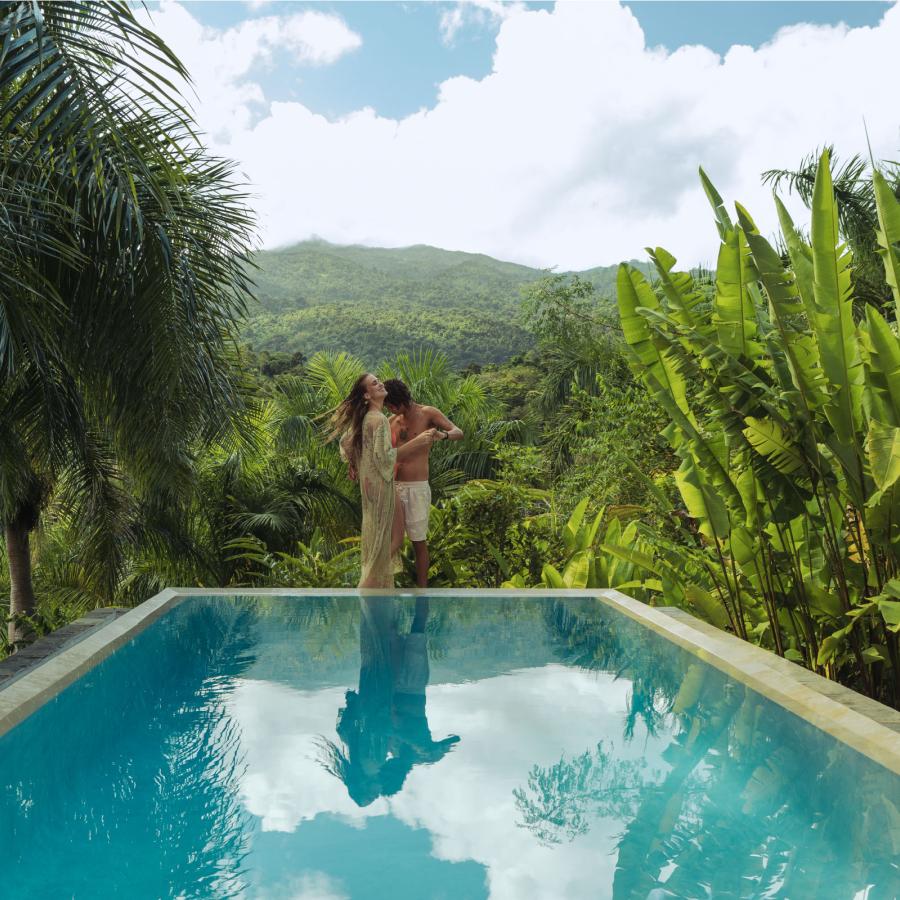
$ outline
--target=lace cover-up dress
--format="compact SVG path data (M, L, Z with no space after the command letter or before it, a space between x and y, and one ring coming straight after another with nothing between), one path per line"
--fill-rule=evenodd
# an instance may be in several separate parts
M393 566L390 553L395 500L394 477L397 450L392 447L389 423L383 413L374 411L366 414L362 424L362 451L357 467L362 500L361 571L360 588L394 588Z

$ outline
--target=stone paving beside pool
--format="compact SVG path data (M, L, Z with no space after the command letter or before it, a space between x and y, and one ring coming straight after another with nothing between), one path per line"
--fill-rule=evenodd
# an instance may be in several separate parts
M79 642L91 633L124 613L128 609L120 607L108 607L94 610L71 623L44 636L10 656L0 661L0 687L4 687L18 677L44 661Z

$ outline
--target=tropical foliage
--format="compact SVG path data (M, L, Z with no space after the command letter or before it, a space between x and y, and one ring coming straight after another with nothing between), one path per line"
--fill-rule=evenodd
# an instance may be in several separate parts
M95 606L137 602L165 585L352 585L358 564L359 497L323 427L328 415L366 366L407 382L417 400L440 407L467 435L463 442L434 449L433 584L460 586L616 587L652 603L676 604L731 632L891 704L900 705L900 354L900 179L897 167L852 158L840 166L829 150L791 170L765 173L771 183L796 191L812 212L807 233L775 199L783 236L770 244L740 204L733 216L704 174L720 242L716 272L680 271L664 248L618 269L614 303L610 269L554 275L480 256L419 247L385 251L312 242L275 253L253 254L253 220L230 164L207 155L173 83L188 73L128 4L0 2L0 466L0 518L4 531L0 586L9 606L8 649ZM603 760L599 747L577 763L585 772ZM551 782L563 769L535 774Z
M879 214L873 174L877 173L883 182L881 190L888 186L895 196L900 198L900 164L886 161L872 171L867 160L856 154L840 165L832 145L827 150L841 233L853 253L851 276L857 315L864 314L864 304L874 305L890 320L893 298L883 262L880 258L878 238ZM772 185L775 190L784 187L797 193L808 208L812 207L820 153L812 153L803 159L796 170L770 170L764 173L763 180Z
M122 571L121 549L135 531L137 507L148 502L177 508L179 495L191 481L190 449L199 441L224 440L233 433L243 401L233 357L233 329L249 295L246 271L253 220L227 163L209 157L193 136L191 120L170 84L187 73L156 34L139 23L128 4L0 2L0 279L0 506L11 586L9 639L14 642L25 637L25 621L36 605L31 579L30 537L45 512L80 536L78 566L107 602Z
M92 566L94 533L68 513L69 484L63 479L48 491L32 551L36 604L26 622L40 633L99 605L136 603L172 584L207 586L352 586L358 578L359 499L335 446L325 442L326 417L364 368L362 362L345 353L316 353L298 369L271 379L259 376L242 387L251 400L241 418L240 437L200 438L189 447L190 476L177 503L167 494L130 497L127 527L106 533L106 547L116 566L102 561ZM499 464L495 448L519 434L521 424L503 419L500 405L488 398L475 377L453 373L442 355L400 355L382 365L381 376L401 375L421 401L438 405L465 431L464 441L436 448L432 457L432 482L436 500L448 497L472 479L494 476ZM5 566L0 569L0 585L10 577ZM507 516L510 522L520 511L513 507Z
M532 347L535 336L525 327L520 306L522 290L544 278L546 272L477 254L448 251L426 246L391 249L333 245L317 239L275 251L262 251L254 256L255 302L251 303L240 336L257 349L309 355L320 350L348 351L373 368L384 359L384 348L441 351L454 366L498 364ZM606 296L611 295L616 280L614 265L580 272L581 278Z
M688 273L676 271L674 258L660 247L650 252L659 281L656 288L629 265L621 266L618 284L619 307L631 365L670 420L665 434L682 461L674 478L690 518L681 540L668 540L640 525L636 533L655 548L642 567L669 601L693 607L735 633L888 702L900 700L900 484L900 345L896 332L900 204L879 171L872 175L880 251L892 293L891 324L877 308L866 304L862 316L854 316L853 257L842 233L826 151L818 167L813 194L810 240L806 241L776 197L788 258L783 260L739 204L733 221L711 183L701 174L721 239L714 291L707 289ZM627 559L633 552L624 546L612 551Z

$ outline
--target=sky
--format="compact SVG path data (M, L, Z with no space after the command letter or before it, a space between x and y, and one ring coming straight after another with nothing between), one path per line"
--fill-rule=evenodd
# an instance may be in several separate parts
M188 95L211 152L233 159L251 186L261 245L272 249L312 237L377 246L428 244L549 268L581 269L643 256L645 246L664 246L687 266L715 260L718 236L696 173L701 164L726 200L744 203L764 231L777 226L770 191L759 180L764 169L794 166L815 148L833 142L839 155L867 152L866 129L876 158L900 159L900 123L894 89L900 74L900 4L877 2L495 2L199 2L163 0L144 13L186 65L194 81ZM803 221L803 208L789 198L789 205Z

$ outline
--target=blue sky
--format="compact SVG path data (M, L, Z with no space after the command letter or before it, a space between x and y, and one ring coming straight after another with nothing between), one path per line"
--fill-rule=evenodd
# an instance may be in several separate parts
M498 22L472 22L460 28L451 42L441 39L440 19L453 4L437 2L387 2L383 0L351 0L334 3L271 2L258 4L213 1L184 3L201 23L225 30L248 19L312 9L337 15L362 37L363 45L331 66L299 69L292 65L289 52L278 54L273 65L258 68L254 74L270 99L298 101L332 119L368 105L380 114L399 119L435 102L439 83L458 74L480 79L490 74ZM852 2L773 0L740 0L684 2L669 0L639 0L627 4L640 22L649 45L663 45L671 50L686 44L702 44L723 54L735 43L756 47L771 39L781 27L802 22L821 24L876 25L889 4L862 0ZM529 9L552 8L553 2L531 2L522 4Z
M696 171L702 165L727 201L743 202L763 230L777 227L771 195L759 178L764 169L792 167L817 147L834 142L841 157L867 152L866 127L877 157L900 159L900 120L896 100L900 3L855 2L515 2L360 3L204 2L164 0L150 8L153 24L192 73L191 98L200 128L214 152L235 160L251 189L263 246L278 247L316 236L335 242L397 247L423 243L547 267L576 270L642 256L644 246L664 246L687 264L714 262L718 241ZM793 197L786 199L802 226L806 213Z

